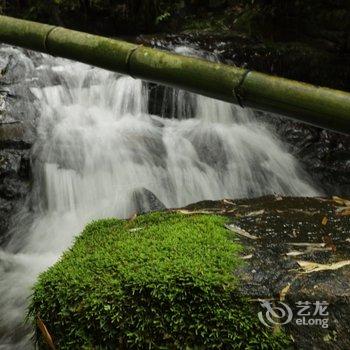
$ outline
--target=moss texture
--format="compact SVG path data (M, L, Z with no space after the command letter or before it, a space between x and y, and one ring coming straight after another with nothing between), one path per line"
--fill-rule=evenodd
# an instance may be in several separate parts
M281 334L271 334L258 320L249 303L237 293L238 280L233 271L240 265L239 253L242 248L232 240L232 234L224 228L225 218L211 215L198 215L190 216L177 213L153 213L138 217L131 221L109 219L91 223L76 240L74 246L64 254L60 261L39 277L30 306L29 317L34 321L38 314L47 327L59 349L122 349L126 348L155 349L221 348L240 349L276 349L285 348L285 336ZM43 347L41 335L37 332L37 342Z

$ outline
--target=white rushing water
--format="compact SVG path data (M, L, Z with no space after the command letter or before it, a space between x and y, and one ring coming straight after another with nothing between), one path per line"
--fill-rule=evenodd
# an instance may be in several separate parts
M144 188L152 192L168 207L178 207L201 200L260 196L266 194L277 194L311 196L318 194L292 155L288 153L279 139L263 124L256 120L252 112L215 100L182 92L174 92L172 100L174 120L148 114L148 85L137 80L80 64L45 56L28 67L27 78L35 78L39 83L31 88L40 116L37 122L37 140L32 151L34 183L27 207L19 215L10 240L0 252L0 324L1 348L24 348L27 338L19 336L18 326L23 320L28 295L38 273L54 263L86 224L93 219L115 216L124 218L133 214L136 207L134 191ZM194 118L189 118L189 111L193 112Z

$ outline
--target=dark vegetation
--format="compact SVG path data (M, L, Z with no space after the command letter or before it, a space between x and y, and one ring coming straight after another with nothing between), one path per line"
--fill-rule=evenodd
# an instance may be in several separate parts
M99 221L88 225L70 250L65 253L60 261L40 276L35 288L29 315L35 321L38 315L47 327L59 349L113 349L117 348L162 349L286 349L287 337L280 332L274 333L259 322L249 302L237 293L239 281L234 272L240 264L239 253L242 247L233 240L232 233L224 227L225 218L211 215L186 215L177 213L159 212L140 216L130 221L111 219ZM38 332L37 341L43 346L42 337Z
M143 32L167 31L171 32L178 31L187 27L207 27L216 20L222 23L221 30L234 29L241 29L253 35L268 37L279 40L294 39L306 35L317 37L322 37L338 44L340 49L349 49L349 36L342 32L350 30L350 3L346 0L310 0L306 2L297 0L173 0L73 0L1 0L0 4L2 12L15 16L75 27L86 27L98 31L103 29L110 34L137 34Z

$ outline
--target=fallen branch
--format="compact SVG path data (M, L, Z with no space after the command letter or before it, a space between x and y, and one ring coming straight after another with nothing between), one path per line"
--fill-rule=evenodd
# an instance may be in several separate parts
M335 263L325 264L321 264L313 262L307 261L297 261L297 262L302 269L304 273L308 273L322 271L332 270L336 270L345 266L350 265L350 260L343 260L345 261L340 261Z
M259 237L252 235L243 229L233 224L229 224L231 225L225 225L225 227L231 231L232 231L238 234L247 238L255 240L259 239Z
M37 318L37 323L39 330L40 330L45 342L49 347L52 350L56 350L56 349L51 336L47 328L42 320L38 315Z

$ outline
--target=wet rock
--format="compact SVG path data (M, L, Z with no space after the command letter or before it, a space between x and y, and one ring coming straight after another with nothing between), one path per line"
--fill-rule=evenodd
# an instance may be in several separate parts
M12 201L7 200L1 197L0 198L0 245L2 244L4 240L4 236L6 233L9 227L9 218L13 212L14 206L14 202Z
M324 191L328 195L337 195L350 196L350 136L339 134L276 116L268 116L264 113L259 112L258 115L271 123L284 142L288 145L289 151L293 154L303 163L304 167L314 180Z
M6 176L10 176L17 175L24 179L28 179L28 175L30 172L28 168L29 166L28 161L29 163L29 151L27 150L8 149L0 150L0 178L4 178Z
M29 183L24 181L18 176L14 176L12 177L8 177L4 178L4 180L0 182L0 197L9 200L21 199L24 198L27 194L29 190Z
M31 144L35 138L34 121L37 116L36 106L33 102L34 98L30 91L30 86L35 86L36 82L31 73L34 69L33 63L29 58L27 52L5 45L0 45L0 69L1 73L0 88L0 95L2 100L0 114L0 140L12 140L16 142L23 141Z
M0 68L1 72L0 89L0 245L4 240L7 232L10 226L10 221L13 216L21 207L30 189L31 173L29 155L31 145L34 139L34 128L33 123L35 116L33 104L29 103L30 95L27 83L28 84L34 83L26 81L26 75L31 64L30 61L23 52L12 48L8 46L0 46Z
M7 118L11 120L6 120L0 121L0 148L16 148L23 149L30 148L30 144L25 141L25 134L26 132L25 127L22 122Z
M135 206L135 212L139 214L148 212L153 211L157 211L166 209L165 205L162 203L154 193L145 188L141 188L134 191L132 197L133 202Z
M295 348L300 349L350 349L350 331L348 326L350 322L350 265L332 270L324 270L305 273L300 264L301 261L324 266L350 260L350 215L339 216L341 207L349 203L337 198L332 199L320 198L298 198L274 196L267 196L261 198L236 200L206 201L185 207L186 211L213 213L227 216L232 223L256 239L236 234L235 239L240 241L244 247L245 265L240 269L241 283L241 293L250 298L253 302L259 300L268 301L272 307L284 307L279 301L283 301L290 309L293 316L291 321L283 326L286 332L292 336ZM321 317L315 308L318 302L327 302L326 315ZM304 317L300 316L300 302L308 303L310 315ZM265 315L266 309L256 302L256 311ZM327 325L323 328L321 323L317 325L310 325L317 318ZM276 323L270 325L276 328ZM306 324L299 325L298 321Z
M16 152L4 150L0 150L0 176L3 177L10 174L16 174L19 169L20 165L20 159L21 159L20 155Z
M30 184L31 174L29 158L29 150L17 149L5 149L0 149L0 246L9 227L12 215L19 209L30 190Z

